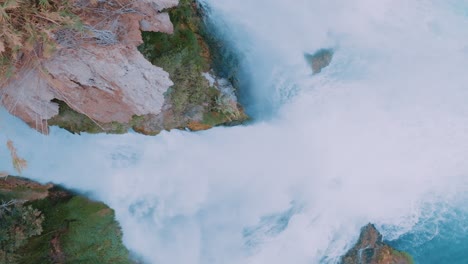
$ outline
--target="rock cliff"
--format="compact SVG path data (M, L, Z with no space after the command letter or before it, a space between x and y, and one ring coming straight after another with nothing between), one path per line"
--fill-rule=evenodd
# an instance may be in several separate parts
M155 32L169 38L183 30L179 27L192 18L196 8L194 1L183 0L178 8L179 0L111 0L107 1L85 0L72 0L71 11L78 19L80 25L72 28L62 26L49 31L56 44L55 51L49 56L31 58L24 56L13 70L13 77L0 79L0 88L1 102L8 111L42 133L48 133L49 125L56 125L74 132L104 132L123 133L131 128L146 134L156 134L163 129L184 128L194 124L200 124L204 128L246 118L236 100L227 102L222 97L223 93L202 77L203 68L191 69L192 79L181 83L177 72L157 66L169 66L163 63L154 65L144 57L150 56L154 50L149 50L147 44L145 56L137 49L143 43L142 32ZM175 30L170 17L181 8L185 8L184 18L179 20ZM180 43L165 42L161 41L155 46L171 44L171 53L166 55L173 55L176 49L181 47ZM222 116L213 122L204 122L204 115L211 112L216 116ZM194 90L200 96L199 100L181 102L180 97L193 97ZM198 50L196 55L191 60L202 58L204 51ZM201 37L196 33L196 45L204 45ZM192 24L191 31L198 31L199 24ZM181 94L178 99L168 94ZM220 111L211 111L218 106Z

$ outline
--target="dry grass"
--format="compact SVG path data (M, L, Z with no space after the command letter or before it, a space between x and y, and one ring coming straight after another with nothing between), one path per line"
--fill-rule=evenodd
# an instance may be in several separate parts
M36 58L46 57L52 53L55 48L55 43L53 40L53 33L56 29L76 24L76 20L71 11L71 5L68 1L58 0L0 0L0 76L7 76L14 68L19 66L26 56Z
M12 159L13 166L16 171L17 171L20 175L25 168L26 170L27 165L27 161L18 156L17 151L12 141L8 139L7 144L7 148L9 149Z

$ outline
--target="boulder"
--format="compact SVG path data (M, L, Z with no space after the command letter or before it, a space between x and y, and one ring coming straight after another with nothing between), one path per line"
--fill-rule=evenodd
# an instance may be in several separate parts
M304 55L306 60L310 65L314 74L317 74L321 72L323 68L329 66L332 60L334 52L332 49L321 49L316 52L312 54L306 54Z

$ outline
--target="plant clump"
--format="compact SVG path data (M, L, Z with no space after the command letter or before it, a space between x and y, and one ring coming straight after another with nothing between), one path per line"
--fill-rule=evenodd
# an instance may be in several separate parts
M55 49L54 32L58 29L75 25L80 22L77 17L73 15L71 2L64 0L0 0L0 76L10 77L14 69L18 68L27 63L35 63L38 59L50 56Z
M29 238L42 234L42 224L44 220L44 215L38 210L29 205L24 205L22 201L16 200L13 199L7 202L3 201L0 205L0 263L15 263L21 257L17 254L17 250L26 244Z
M93 201L52 184L44 185L19 177L10 176L6 179L0 180L0 264L41 263L105 263L126 264L135 263L129 258L129 253L122 243L122 232L116 220L114 211L102 203Z
M68 106L65 102L58 100L52 100L59 105L59 112L60 114L48 120L48 124L53 126L57 126L67 130L74 134L79 134L82 132L91 133L89 134L104 133L123 134L128 131L135 120L137 120L137 116L134 117L129 124L120 123L116 122L104 123L100 123L94 120L83 114L77 112Z

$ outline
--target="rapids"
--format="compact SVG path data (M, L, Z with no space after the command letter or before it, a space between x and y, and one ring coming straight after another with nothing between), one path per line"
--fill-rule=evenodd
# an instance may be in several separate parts
M369 222L375 223L392 244L413 254L417 263L467 263L468 259L468 102L468 2L464 0L381 0L293 0L202 0L209 19L219 27L214 31L239 55L241 63L242 95L254 122L246 126L222 127L202 132L170 131L152 138L132 133L124 135L73 135L55 127L48 136L42 136L2 110L0 142L11 139L30 165L23 175L42 182L54 181L105 202L114 209L123 229L125 244L140 258L148 263L174 264L239 263L245 264L316 263L335 263L357 239L360 227ZM303 56L323 48L334 48L333 62L318 75L313 75ZM0 166L13 172L6 147L2 145Z

